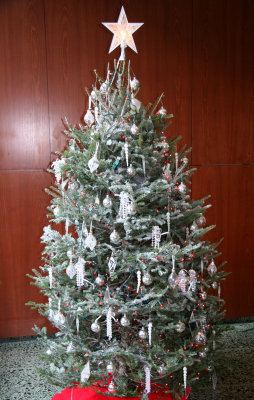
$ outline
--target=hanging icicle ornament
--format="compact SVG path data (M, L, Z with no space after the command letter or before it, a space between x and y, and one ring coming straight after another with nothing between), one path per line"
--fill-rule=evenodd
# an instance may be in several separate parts
M69 224L69 219L70 218L66 217L65 226L65 234L67 235L68 234Z
M112 338L112 310L110 306L107 310L106 318L107 332L107 336L110 341Z
M216 331L214 330L212 331L213 337L213 349L215 352L216 348L216 343L215 339Z
M120 218L124 219L128 216L130 209L129 207L131 203L131 200L129 194L126 192L122 191L119 196L120 198L119 214Z
M218 289L218 297L221 298L221 286L219 282Z
M141 272L139 269L137 272L137 290L136 290L138 294L140 288L141 280Z
M73 260L71 260L66 270L66 274L71 278L69 279L73 279L73 277L74 277L76 273L76 269L72 261Z
M114 272L116 267L116 261L114 257L114 253L112 252L111 256L108 262L109 273L110 277Z
M120 236L116 230L114 229L112 233L110 235L110 241L115 244L118 244L120 240Z
M142 157L142 165L144 177L146 176L146 164L144 155L140 156Z
M175 154L175 169L177 172L178 168L178 161L179 159L177 151Z
M152 326L153 326L152 322L149 322L148 325L148 338L149 346L153 345L152 344Z
M170 212L168 211L166 216L167 220L168 234L169 237L170 235L170 227L171 229L170 222L171 222L170 219Z
M158 110L158 114L163 117L167 115L167 111L163 106Z
M189 289L190 291L194 292L196 291L197 277L196 271L192 269L190 269L189 272L189 286L190 284Z
M92 171L92 173L97 170L97 169L99 165L99 161L97 157L97 155L99 147L99 143L97 142L96 144L96 148L94 156L88 161L88 166L90 170L91 173Z
M89 128L93 125L95 121L94 116L91 110L91 96L89 96L89 106L87 111L84 117L84 121L87 125Z
M127 167L129 166L129 154L128 143L126 140L124 144L124 149L126 161Z
M161 228L158 226L153 226L152 229L152 245L153 247L158 249L160 248L161 232Z
M188 282L188 279L184 270L183 269L181 270L180 271L178 275L178 285L182 292L185 293L186 293L186 286Z
M217 376L215 371L212 376L213 391L214 390L216 390L217 382Z
M90 362L88 361L81 372L81 377L80 379L82 383L88 381L88 380L90 376Z
M49 286L51 290L53 286L53 280L52 267L49 267L48 270L49 282Z
M178 277L175 271L175 257L176 256L172 255L172 270L170 276L169 274L168 282L170 287L174 289L177 286L178 282Z
M145 391L148 395L151 391L151 385L150 368L147 366L144 367L145 373Z
M83 258L79 257L78 260L79 261L75 264L76 272L76 283L78 287L79 287L83 286L84 282L84 268L85 262Z
M204 261L205 260L201 259L200 270L202 275L203 275L204 269Z
M107 194L103 201L103 206L106 208L111 208L112 206L112 201L108 194Z
M79 322L79 318L77 315L76 320L76 328L77 336L79 333L79 329L80 323Z
M92 223L91 221L90 227L90 231L87 236L84 243L85 247L87 247L92 251L93 251L97 243L95 236L92 233Z
M58 159L53 162L52 164L53 170L54 170L57 183L59 183L62 177L62 174L61 169L65 164L65 160L63 157L62 159Z
M136 78L135 76L131 81L130 79L130 86L132 91L137 91L135 90L139 89L140 85L140 83Z
M136 135L138 133L139 129L135 123L131 126L130 130L131 134Z
M217 270L217 268L215 264L213 258L207 269L208 272L211 277L212 277L216 274Z
M184 386L185 394L186 396L187 382L187 368L185 365L183 368L183 376Z

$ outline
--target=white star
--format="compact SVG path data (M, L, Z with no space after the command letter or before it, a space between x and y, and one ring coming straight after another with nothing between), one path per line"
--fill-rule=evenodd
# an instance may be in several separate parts
M129 46L133 51L137 52L136 46L132 34L144 24L142 23L129 23L123 6L122 6L120 14L117 23L103 23L105 22L101 23L107 28L114 34L109 51L110 54L115 48L119 46L119 45L125 47Z

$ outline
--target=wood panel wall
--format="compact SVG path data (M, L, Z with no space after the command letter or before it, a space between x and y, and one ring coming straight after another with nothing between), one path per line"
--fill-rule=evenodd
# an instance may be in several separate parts
M23 305L30 299L44 301L37 289L31 286L25 275L40 264L42 226L46 225L46 206L50 202L43 189L50 185L50 177L45 171L54 156L54 151L63 149L65 141L61 119L67 116L71 123L79 122L88 103L83 89L94 82L93 69L104 75L108 61L118 57L118 52L107 55L112 36L100 23L117 21L121 5L123 4L130 22L144 22L144 26L134 34L139 54L128 51L134 73L142 83L141 98L145 104L154 100L161 92L165 93L164 107L175 115L173 124L168 131L169 135L182 135L182 142L192 146L192 164L198 168L193 178L192 194L195 199L210 193L213 206L207 216L209 223L216 223L217 227L209 237L213 240L225 237L220 249L228 263L225 269L233 272L223 286L223 296L227 302L227 317L254 316L254 302L251 293L251 283L254 277L252 255L254 216L253 210L254 186L253 106L254 102L253 64L254 44L254 4L252 0L122 0L0 0L0 7L0 194L1 198L0 253L1 266L0 273L0 337L31 335L33 324L44 325L43 318Z

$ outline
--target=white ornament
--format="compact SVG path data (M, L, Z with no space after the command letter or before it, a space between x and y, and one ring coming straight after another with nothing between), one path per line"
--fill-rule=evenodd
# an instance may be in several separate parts
M212 376L213 390L216 390L217 382L217 376L215 371Z
M185 326L184 322L180 321L176 324L175 328L176 332L181 333L185 330Z
M137 294L139 292L141 281L141 272L139 269L137 272Z
M148 395L151 391L151 383L150 378L151 380L150 375L150 368L147 366L144 367L145 373L145 391Z
M152 229L152 246L158 249L159 249L160 245L161 235L161 228L158 226L153 226Z
M108 373L112 374L113 373L115 369L114 364L110 361L108 365L107 363L106 369Z
M108 262L109 273L111 276L113 272L114 273L116 266L116 261L114 257L113 252L112 252L111 256Z
M76 271L76 283L78 287L79 287L83 286L84 280L84 268L85 262L83 258L79 257L78 261L75 265Z
M48 268L49 280L49 286L51 290L52 288L53 282L52 267L50 267Z
M89 232L88 236L86 238L84 243L85 245L85 247L87 247L92 251L95 247L97 243L95 236L91 233L93 232Z
M130 324L130 322L125 313L124 315L121 319L120 322L123 327L128 327Z
M148 338L149 344L151 347L152 341L152 322L149 322L148 325Z
M77 315L76 320L76 326L77 336L79 333L79 324L80 326L79 322L79 318Z
M61 210L59 206L55 206L54 210L53 211L53 212L55 216L55 217L59 217L61 214Z
M141 105L141 101L133 97L132 98L131 102L134 107L136 108L137 112L139 112Z
M204 268L204 263L203 259L201 259L201 263L200 268L201 270L201 274L203 274Z
M106 196L103 201L103 206L107 208L111 208L112 206L112 201L110 197L108 196L110 195L106 195Z
M110 291L108 286L107 286L105 291L104 298L104 303L107 304L108 304L110 297Z
M186 287L188 280L188 279L184 270L180 270L179 274L178 275L178 285L181 290L185 293L186 291Z
M159 109L158 113L159 115L164 116L168 113L167 112L166 110L163 106Z
M101 328L98 322L97 321L97 320L91 324L91 329L94 333L98 333L99 332Z
M120 236L116 230L112 230L114 231L110 234L110 241L115 244L117 244L120 240Z
M190 283L189 290L190 290L194 292L196 291L197 275L195 270L191 269L190 271L189 269L189 285Z
M126 160L127 168L129 165L129 154L128 143L129 142L125 141L124 146L124 148Z
M96 146L96 148L94 156L88 161L88 166L90 170L90 172L92 172L96 171L99 165L99 161L97 157L97 155L99 147L99 143L97 141Z
M208 272L211 277L217 272L217 268L215 264L213 258L207 269Z
M130 130L133 135L137 134L139 130L140 129L136 126L135 122L131 127L131 129Z
M185 392L187 388L187 368L185 365L183 368L183 374L184 386Z
M152 284L153 280L152 276L148 273L145 273L145 274L142 279L142 281L144 284L144 285L148 286Z
M138 334L140 339L143 340L145 340L147 338L147 334L143 326L142 328L139 332Z
M117 389L117 388L114 382L112 381L111 381L108 386L108 391L111 392L111 393L116 391Z
M129 194L126 192L122 191L119 196L120 198L120 203L119 212L120 218L121 218L125 219L128 215L130 210L129 205L130 207L131 202Z
M107 336L110 341L112 338L112 311L110 306L107 311L107 318L106 316L107 324Z
M136 91L140 86L140 84L138 80L137 81L136 77L134 77L133 80L130 80L130 84L131 90L132 90Z
M167 212L167 219L168 231L168 235L170 235L170 212Z
M183 194L186 193L187 189L186 185L181 182L182 183L178 186L179 192Z
M129 176L135 176L136 172L136 171L132 165L131 163L130 165L127 169L127 171L126 171Z
M76 272L75 266L73 264L72 259L69 265L66 270L66 273L70 278L71 279L75 276Z
M58 159L52 163L52 166L55 172L56 181L59 183L61 179L62 175L61 171L61 167L65 165L65 160L63 159Z
M103 285L104 281L103 277L100 275L98 275L95 280L96 285L100 286Z
M73 254L71 249L70 248L67 252L67 256L70 260L71 262L72 260Z
M84 382L88 380L90 376L90 362L88 361L81 372L81 382Z
M66 217L65 226L65 230L66 236L68 233L69 223L69 219L70 218Z
M219 283L218 288L218 296L220 299L221 295L221 286Z
M89 126L87 127L91 127L94 123L95 120L92 112L91 109L88 109L84 117L84 122Z

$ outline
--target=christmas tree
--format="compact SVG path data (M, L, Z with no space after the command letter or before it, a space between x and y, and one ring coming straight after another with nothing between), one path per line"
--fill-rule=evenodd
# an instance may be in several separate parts
M128 23L123 7L117 23L104 23L114 34L110 52L120 45L122 50L119 60L114 63L113 73L108 66L106 79L102 79L96 72L96 82L89 94L89 106L84 118L85 125L71 125L66 120L66 133L69 138L67 147L52 164L51 172L55 175L55 184L48 191L52 198L49 210L50 225L45 227L42 240L45 245L40 271L34 270L33 282L48 299L46 304L28 303L48 319L58 330L56 338L50 339L45 328L34 327L45 346L43 355L49 366L44 373L50 381L63 387L78 384L83 387L90 386L96 389L106 388L104 395L139 396L160 390L172 393L185 393L202 371L209 369L215 386L218 348L216 344L222 328L220 324L224 302L220 297L220 282L225 276L221 265L215 265L214 259L218 256L217 245L202 238L212 227L206 227L205 212L209 206L205 204L206 199L192 200L189 194L189 182L194 169L190 168L187 156L189 151L184 148L177 152L178 138L165 136L165 130L171 121L172 115L168 114L162 105L160 96L155 103L145 106L136 98L141 84L130 71L130 63L125 60L126 45L137 51L132 35L142 24Z

